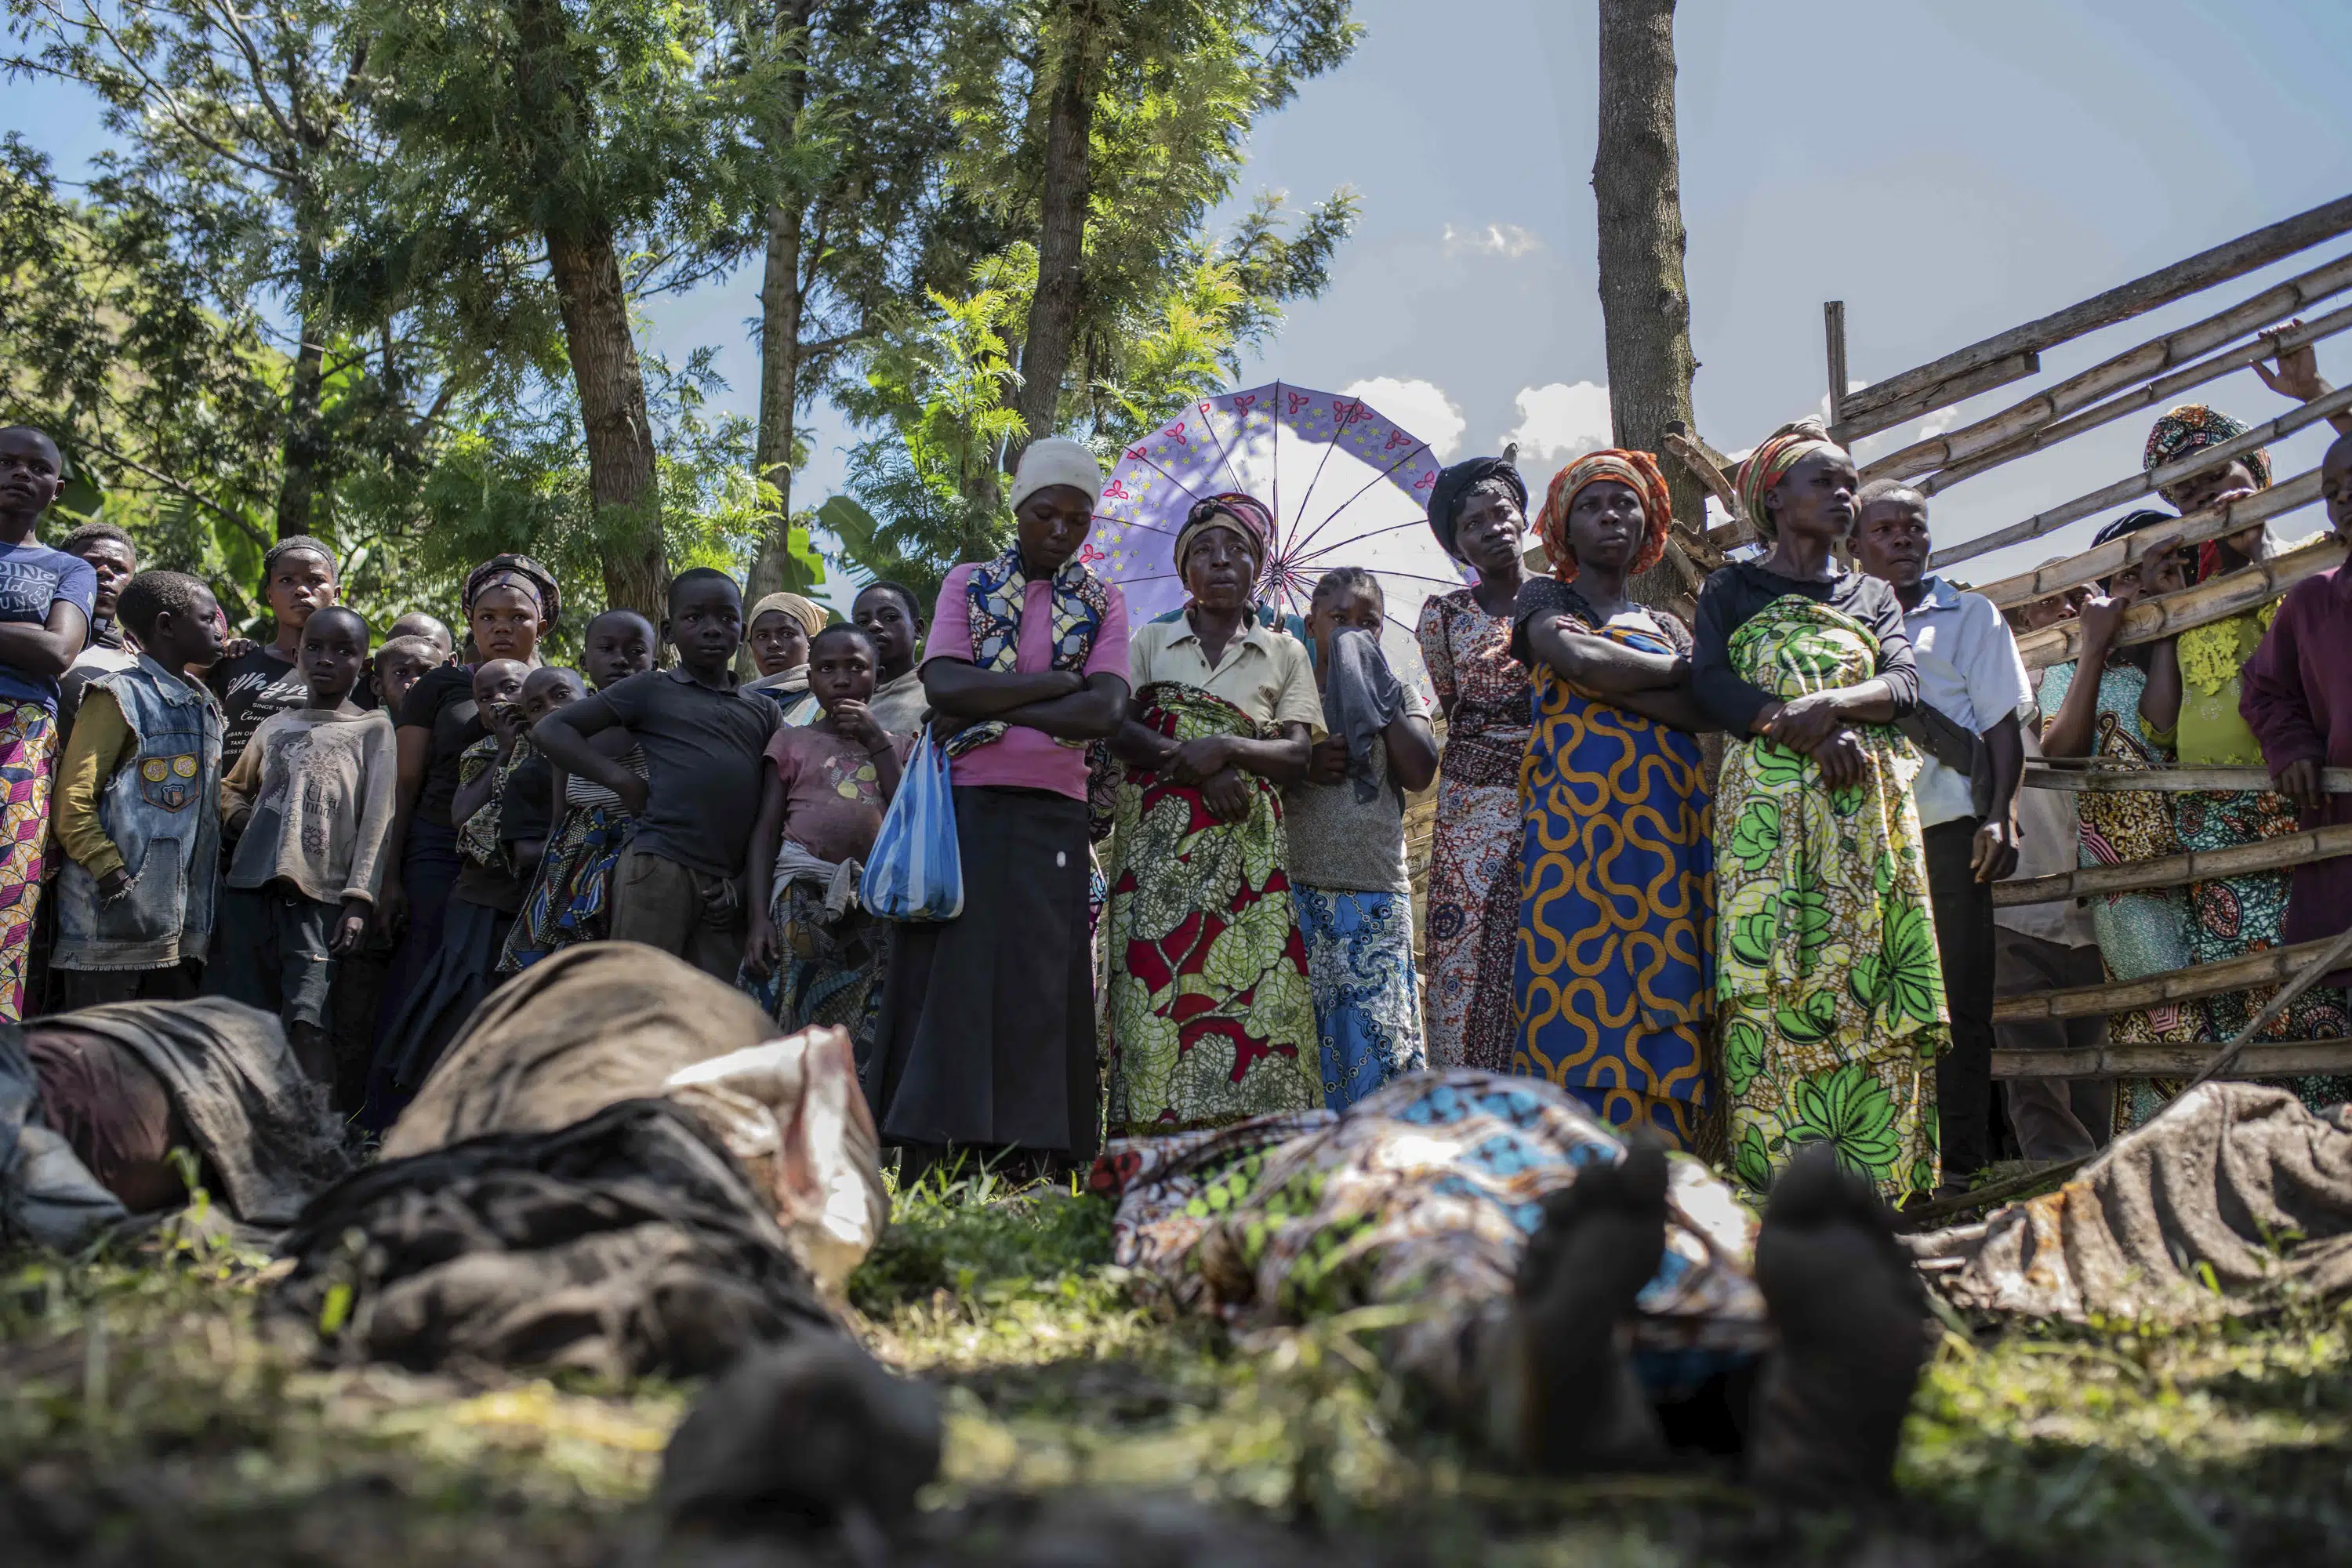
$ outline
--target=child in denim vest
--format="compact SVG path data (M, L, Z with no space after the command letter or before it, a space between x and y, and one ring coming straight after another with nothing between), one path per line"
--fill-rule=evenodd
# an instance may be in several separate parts
M135 667L101 675L89 683L59 770L54 831L68 858L58 880L59 931L53 961L69 1009L108 1002L189 996L210 940L219 866L218 786L225 721L218 701L182 671L207 667L221 656L226 627L212 593L201 582L177 573L140 573L122 589L116 615L142 648Z

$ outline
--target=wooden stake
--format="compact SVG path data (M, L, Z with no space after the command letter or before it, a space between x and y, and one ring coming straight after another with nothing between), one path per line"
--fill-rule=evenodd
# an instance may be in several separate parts
M2296 583L2342 564L2347 550L2343 540L2330 538L2179 591L2133 605L2126 614L2116 639L2119 647L2152 641L2233 616L2279 597ZM2017 639L2019 650L2030 671L2079 657L2080 622L2069 620Z
M1694 474L1731 516L1732 521L1708 529L1705 537L1709 544L1721 549L1757 537L1748 526L1729 470L1720 465L1720 460L1696 437L1684 433L1669 432L1664 438L1667 452Z
M2130 318L2251 271L2352 230L2352 196L2347 196L2214 247L2046 317L1985 340L1856 393L1847 403L1848 417L1863 417L1917 393L2019 353L2042 351L2108 324Z
M2041 536L2080 519L2126 504L2254 452L2288 435L2352 407L2352 387L2345 387L2306 404L2229 441L2201 447L2176 461L2116 482L2022 521L1934 553L1930 565L1937 570L2009 544Z
M2352 306L2347 306L2291 331L2274 331L2238 347L2032 433L2029 437L1930 473L1917 482L1922 493L1933 496L1965 479L2154 405L2168 405L2187 391L2261 360L2271 359L2352 329Z
M1991 901L1996 908L2018 907L2150 889L2183 886L2192 882L2276 870L2352 854L2352 824L2319 828L2218 850L2197 851L1996 883Z
M2319 473L2315 468L2221 507L2189 514L2177 525L2157 524L2025 573L1974 589L2000 606L2033 602L2063 590L2099 581L2163 551L2230 535L2259 522L2299 509L2319 499Z
M1844 301L1835 300L1823 303L1831 422L1834 425L1843 421L1844 403L1847 395L1848 377Z
M2352 288L2352 255L2336 258L2194 324L2126 351L1984 419L1872 461L1862 478L1915 478L2000 447L2121 389L2228 343L2252 331L2291 316L2312 301Z
M2331 938L2251 953L2246 956L2138 978L2003 998L1993 1004L1992 1017L1995 1025L2085 1016L2139 1009L2290 981L2315 959L2333 954L2340 961L2346 939Z
M1997 1079L2071 1079L2182 1078L2198 1072L2210 1058L2207 1047L2135 1046L2078 1050L1994 1049L1991 1076ZM2224 1076L2239 1079L2352 1072L2352 1038L2336 1037L2325 1040L2252 1044L2243 1048L2235 1066Z

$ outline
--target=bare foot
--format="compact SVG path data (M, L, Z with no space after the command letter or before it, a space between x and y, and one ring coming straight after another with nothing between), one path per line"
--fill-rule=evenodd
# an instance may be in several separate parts
M1863 1502L1888 1494L1903 1423L1928 1350L1927 1315L1916 1275L1893 1237L1887 1213L1866 1179L1841 1169L1827 1144L1802 1150L1781 1173L1770 1195L1757 1249L1756 1278L1781 1342L1762 1372L1748 1447L1750 1476L1759 1485L1800 1503L1823 1506Z
M940 1458L940 1415L937 1396L925 1385L889 1374L849 1338L813 1333L804 1339L750 1352L710 1385L676 1431L665 1455L658 1500L675 1526L723 1531L782 1521L843 1526L855 1544L911 1516L915 1494L936 1473Z
M1522 1260L1492 1416L1496 1436L1513 1456L1533 1468L1553 1474L1638 1468L1663 1458L1664 1447L1653 1407L1619 1342L1618 1325L1633 1311L1635 1298L1658 1270L1664 1254L1667 1178L1665 1152L1654 1140L1636 1139L1622 1163L1582 1170L1572 1186L1547 1196L1544 1219Z

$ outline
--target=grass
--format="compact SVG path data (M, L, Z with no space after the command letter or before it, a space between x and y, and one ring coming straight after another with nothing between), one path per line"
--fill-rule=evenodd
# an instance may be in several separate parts
M1898 1508L1870 1519L1783 1521L1719 1474L1689 1474L1545 1487L1501 1476L1415 1418L1410 1396L1380 1371L1377 1322L1364 1318L1237 1343L1210 1323L1166 1321L1139 1306L1110 1258L1108 1206L1065 1191L1012 1191L984 1173L899 1194L893 1228L850 1289L861 1331L878 1355L944 1387L949 1426L945 1472L928 1500L947 1557L991 1561L1012 1533L1059 1532L1060 1561L1152 1561L1138 1542L1208 1542L1200 1560L1341 1562L2263 1564L2352 1563L2352 1330L2338 1308L2289 1301L2258 1323L2158 1331L2118 1324L1947 1336L1914 1408ZM521 1377L485 1384L380 1369L321 1372L256 1310L265 1262L190 1229L127 1252L0 1259L0 1541L8 1562L186 1563L604 1563L645 1537L661 1447L694 1391L658 1383L611 1389Z

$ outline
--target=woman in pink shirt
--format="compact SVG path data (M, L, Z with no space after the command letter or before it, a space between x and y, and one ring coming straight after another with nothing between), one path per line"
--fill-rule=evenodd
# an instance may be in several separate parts
M950 752L965 900L959 920L898 927L866 1086L884 1142L908 1147L910 1171L953 1145L1029 1151L1056 1166L1090 1161L1098 1137L1097 1074L1089 930L1087 743L1116 733L1127 711L1128 613L1120 589L1096 577L1078 558L1102 485L1100 468L1083 446L1051 437L1030 444L1010 491L1018 538L999 558L953 567L941 588L920 668L934 735Z

